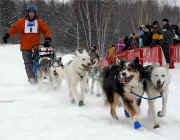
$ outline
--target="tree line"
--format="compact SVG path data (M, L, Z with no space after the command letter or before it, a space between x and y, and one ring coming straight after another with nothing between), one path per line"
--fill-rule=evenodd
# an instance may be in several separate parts
M137 32L141 24L152 24L153 21L157 20L159 21L163 18L168 18L171 24L180 24L180 10L178 6L174 4L175 5L164 4L158 3L157 0L138 0L134 1L130 0L71 0L65 3L63 1L59 2L55 0L46 1L42 0L33 0L29 1L23 0L0 0L0 36L7 32L7 31L12 25L16 20L24 16L27 6L31 5L35 5L37 8L39 17L43 19L48 25L51 31L53 40L52 45L58 50L62 52L66 52L73 51L78 48L88 48L88 46L96 45L103 56L105 53L105 49L111 44L116 44L118 40L122 39L126 36L132 33ZM10 39L10 43L18 43L17 36Z

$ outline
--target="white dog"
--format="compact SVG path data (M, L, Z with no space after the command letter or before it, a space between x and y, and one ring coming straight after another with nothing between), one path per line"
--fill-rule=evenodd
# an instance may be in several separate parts
M64 66L64 69L57 69L57 73L60 75L64 74L63 75L63 77L67 80L68 84L69 92L70 99L73 104L75 102L80 106L84 104L84 98L85 88L87 83L86 82L87 79L85 78L88 71L89 71L90 61L90 57L86 51L84 49L82 53L76 52L76 56ZM78 92L78 87L77 89L79 82L80 84L80 92Z
M152 66L150 71L151 71L150 77L149 80L146 80L145 85L145 91L147 94L149 98L153 98L158 96L162 96L162 110L160 111L156 114L154 102L156 100L148 100L149 108L149 112L153 119L154 124L154 128L156 128L160 127L159 122L158 124L157 116L160 117L162 117L166 115L167 98L168 94L168 88L170 79L170 75L169 72L168 67Z

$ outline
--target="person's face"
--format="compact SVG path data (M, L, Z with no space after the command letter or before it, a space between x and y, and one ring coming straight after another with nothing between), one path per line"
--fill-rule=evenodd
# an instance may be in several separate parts
M35 15L35 12L34 11L30 11L29 14L30 19L33 19Z
M162 25L166 25L168 23L166 21L162 21Z
M154 27L152 28L157 28L159 26L156 24L152 26Z

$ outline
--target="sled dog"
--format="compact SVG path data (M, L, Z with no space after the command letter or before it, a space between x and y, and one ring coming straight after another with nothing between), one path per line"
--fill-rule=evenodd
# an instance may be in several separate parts
M119 103L120 102L124 108L125 113L126 117L130 117L132 120L134 124L134 128L137 129L141 127L141 125L137 118L137 114L139 110L139 106L141 101L142 100L131 94L132 91L138 93L139 95L143 95L143 79L141 75L143 67L143 66L139 64L139 60L138 58L134 60L129 62L124 60L120 61L120 64L115 64L110 67L105 67L102 74L103 76L102 86L108 102L110 105L111 114L113 119L118 119L117 115L116 114L116 108Z
M160 127L157 116L160 117L164 117L166 114L166 110L168 93L168 89L170 80L170 76L168 66L163 66L161 67L156 65L152 65L150 66L146 66L145 68L148 73L149 77L150 78L146 78L144 85L144 89L147 94L148 97L151 98L159 96L162 96L162 107L161 111L157 112L157 114L156 115L155 104L155 100L148 100L148 103L149 107L148 111L151 116L153 120L154 126L154 128L156 128Z
M62 74L66 81L67 81L68 85L70 100L73 103L75 103L79 105L80 106L84 105L84 96L86 84L86 79L85 77L89 70L90 65L91 65L90 61L90 57L87 51L83 50L82 53L76 51L76 56L70 61L65 66L64 64L64 69L59 69L58 68L57 73L61 75ZM78 83L80 83L80 93L78 90Z

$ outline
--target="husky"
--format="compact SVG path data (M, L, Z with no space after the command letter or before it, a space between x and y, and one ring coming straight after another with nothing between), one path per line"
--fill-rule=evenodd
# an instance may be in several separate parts
M51 70L52 62L51 58L47 57L41 57L39 61L38 74L37 73L38 78L37 76L38 82L51 82L52 80Z
M112 118L118 120L118 118L116 114L116 108L119 103L120 102L124 108L126 117L131 117L132 120L134 124L134 128L137 129L141 127L141 125L137 118L137 114L138 112L141 99L138 98L131 94L131 91L138 93L142 96L144 92L143 89L143 82L141 74L142 72L143 66L139 64L139 60L138 58L134 60L129 62L124 60L120 61L120 64L115 64L111 66L107 67L104 68L102 74L103 78L102 85L107 100L110 105Z
M100 82L101 79L100 74L100 58L98 50L96 46L92 46L94 47L90 47L89 54L90 55L91 63L92 64L90 70L89 75L92 80L91 79L91 84L90 93L93 94L94 92L94 86L95 84L97 85L96 89L97 87L97 92L96 96L100 96L101 95L100 92L101 92L100 89L101 89Z
M55 58L53 61L51 58L47 57L40 57L38 70L37 79L40 84L50 84L50 86L54 89L58 86L55 84L61 84L61 80L60 75L59 77L56 71L56 67L63 67L63 65L61 63L61 58Z
M65 65L64 64L64 69L57 69L57 73L60 75L63 74L63 78L68 82L69 94L71 103L75 103L79 105L80 106L84 105L84 96L86 84L86 78L85 78L87 73L88 73L90 65L91 65L89 53L88 55L87 51L83 50L82 53L76 51L76 55L70 62ZM80 83L80 92L78 92L78 83Z
M58 68L64 69L64 66L62 62L62 57L55 57L55 59L53 61L53 67L50 69L52 69L51 72L53 74L51 74L53 78L53 87L54 89L58 89L61 85L63 77L63 76L58 74L57 71Z
M146 71L149 73L145 81L144 85L144 89L147 94L148 97L151 98L158 96L162 96L162 110L156 113L155 109L155 105L154 104L155 100L148 100L148 104L149 108L148 111L151 116L153 120L154 126L154 128L159 128L160 126L158 121L157 116L160 117L164 117L166 114L167 99L168 95L168 89L170 81L170 76L168 66L164 66L150 65L145 67Z

